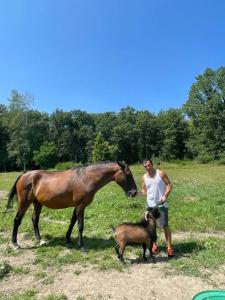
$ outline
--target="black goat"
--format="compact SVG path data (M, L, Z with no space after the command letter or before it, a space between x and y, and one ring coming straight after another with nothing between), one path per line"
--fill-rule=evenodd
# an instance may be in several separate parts
M115 235L115 239L117 243L115 247L116 252L119 259L123 261L123 254L125 249L127 245L138 244L142 244L143 250L143 259L145 260L147 259L145 255L146 253L146 247L148 247L150 251L150 255L152 256L152 245L154 241L155 243L157 239L156 228L156 220L160 215L158 208L154 208L152 211L147 213L146 218L136 223L124 223L113 228Z

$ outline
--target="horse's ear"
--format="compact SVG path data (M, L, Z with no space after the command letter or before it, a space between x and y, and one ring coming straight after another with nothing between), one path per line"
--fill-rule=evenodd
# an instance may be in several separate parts
M124 162L118 161L117 160L118 165L123 169L125 169L126 165L127 164L123 161Z

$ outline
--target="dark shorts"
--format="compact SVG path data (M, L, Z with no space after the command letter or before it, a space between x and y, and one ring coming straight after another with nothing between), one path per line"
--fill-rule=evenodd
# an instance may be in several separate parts
M166 207L159 207L160 216L156 221L157 227L162 228L169 226L168 225L168 208ZM154 208L150 208L150 207L146 210L150 211Z

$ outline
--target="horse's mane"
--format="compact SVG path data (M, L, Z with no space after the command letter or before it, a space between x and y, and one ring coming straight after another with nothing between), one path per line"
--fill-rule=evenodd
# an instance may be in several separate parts
M118 162L112 161L106 160L108 161L100 161L95 163L82 165L83 166L77 166L70 168L73 170L78 172L79 173L83 172L87 167L90 167L94 169L99 169L104 167L104 166L117 163ZM120 162L120 164L124 164L122 165L127 166L125 162Z
M90 167L94 169L98 169L102 168L107 165L116 163L117 162L109 161L99 161L101 162L97 162L93 164L84 164L86 165L72 167L71 170L75 171L80 174L84 172L84 170L88 167Z
M71 168L72 170L83 169L87 167L102 167L103 165L117 163L114 161L100 161L95 163L89 164L85 164L81 166L76 166Z

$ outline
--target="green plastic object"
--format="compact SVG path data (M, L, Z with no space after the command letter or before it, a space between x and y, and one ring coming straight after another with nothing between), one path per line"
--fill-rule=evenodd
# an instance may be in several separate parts
M207 291L203 291L195 295L192 299L193 300L225 300L225 290L205 290Z

